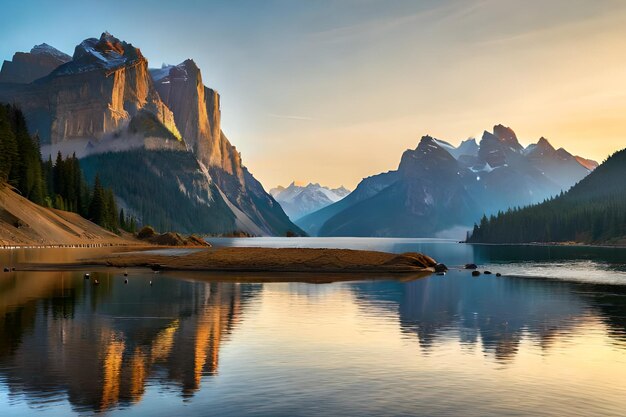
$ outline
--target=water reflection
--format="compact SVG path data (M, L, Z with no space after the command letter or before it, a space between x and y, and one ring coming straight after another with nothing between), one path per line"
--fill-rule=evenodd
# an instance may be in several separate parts
M626 399L626 287L559 280L485 276L473 279L467 271L452 271L445 276L412 277L378 280L327 283L337 278L320 275L314 284L293 281L302 276L275 276L278 282L259 284L254 274L156 274L131 270L128 285L120 271L92 272L92 280L85 280L81 273L0 273L0 415L21 416L39 411L53 415L90 414L159 416L184 415L260 415L284 416L303 415L474 415L623 415ZM507 272L529 261L525 255L509 265L501 248L486 248L438 243L428 247L450 264L465 262L469 253ZM599 264L621 269L620 258L613 260L606 253L569 265L600 276ZM555 257L569 257L568 251L537 263L554 272ZM398 241L397 251L416 250L421 243ZM55 257L52 253L39 253L47 261ZM557 272L567 277L567 265Z
M220 346L237 325L247 302L260 288L256 285L241 286L235 283L216 283L186 282L162 276L156 278L152 275L134 276L125 285L123 276L110 273L92 273L92 280L85 280L80 273L18 273L2 278L0 304L0 365L2 377L12 394L24 394L34 404L45 402L51 398L67 396L74 409L105 410L115 406L126 406L138 402L143 396L147 381L152 378L163 384L176 387L183 396L191 396L199 389L202 377L217 374ZM93 279L99 279L100 285L93 285ZM155 280L155 286L149 286L149 280Z
M493 355L496 360L503 363L513 360L523 339L526 338L547 352L558 338L566 339L580 328L598 319L605 323L609 335L620 344L626 342L626 288L619 286L604 286L557 281L516 278L497 278L489 275L471 279L467 272L451 272L444 278L433 277L404 284L395 281L358 283L353 286L356 298L363 309L380 308L397 313L403 334L415 336L423 353L427 354L441 344L456 338L460 344L472 347L480 345L485 353Z

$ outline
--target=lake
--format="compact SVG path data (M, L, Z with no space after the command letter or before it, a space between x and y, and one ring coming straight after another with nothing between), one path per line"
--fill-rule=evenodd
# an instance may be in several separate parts
M355 281L318 284L301 283L299 274L287 275L293 282L261 283L251 274L154 273L144 270L120 270L0 273L0 416L63 416L100 414L110 416L301 416L460 416L625 416L626 404L626 249L608 248L536 246L475 246L443 240L352 238L258 238L250 239L209 239L216 246L327 247L380 250L393 252L422 251L452 268L446 275L416 279L400 276L354 276ZM0 267L22 262L68 260L90 256L104 250L22 249L0 251ZM471 262L503 275L473 277L459 266ZM84 279L83 272L91 272L91 280Z

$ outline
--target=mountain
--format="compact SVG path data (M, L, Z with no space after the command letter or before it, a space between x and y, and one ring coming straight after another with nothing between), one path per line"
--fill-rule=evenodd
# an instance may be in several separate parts
M481 211L464 186L465 182L459 180L459 176L468 176L472 174L462 170L458 161L433 138L429 136L424 136L416 149L405 151L398 168L398 177L396 181L373 196L350 207L327 220L318 233L323 236L431 236L454 225L466 224L476 218Z
M70 61L72 58L68 55L47 44L35 45L30 52L16 52L11 61L4 61L0 73L0 83L29 83L37 79L45 76L61 65Z
M319 235L319 231L324 224L331 218L346 209L356 204L373 196L396 181L397 171L391 171L387 173L383 173L363 179L358 185L355 190L342 199L330 205L296 220L295 223L308 233L312 235Z
M461 237L482 214L491 214L513 207L538 203L569 188L591 171L564 149L555 150L544 137L526 149L520 144L514 131L502 125L495 125L492 133L485 130L479 144L473 139L464 140L459 147L430 136L424 136L415 150L405 150L397 170L364 179L351 194L339 202L299 219L297 223L309 233L324 236L397 236L430 237L434 236Z
M485 217L475 228L468 242L501 243L558 242L570 242L622 244L626 243L626 184L623 180L626 176L626 149L614 154L590 174L566 192L544 203L506 212L490 218Z
M311 183L305 186L296 185L293 181L287 188L280 186L270 190L270 194L278 201L285 212L292 220L296 220L304 216L338 201L348 195L351 192L342 186L335 189Z
M152 113L177 140L182 140L174 122L173 114L161 100L148 73L148 63L139 49L128 43L122 41L105 32L98 38L89 38L77 45L71 60L60 65L47 75L29 84L7 85L0 87L0 102L17 102L26 115L31 132L37 133L42 145L52 145L69 142L69 148L82 154L90 142L98 142L110 134L117 134L128 125L132 118L144 112Z
M264 189L242 163L241 155L226 137L221 128L220 94L204 85L200 70L191 59L180 64L151 70L140 49L105 32L98 38L89 38L77 45L71 58L61 60L42 77L20 83L11 78L10 65L3 68L0 78L12 81L0 84L0 102L17 103L25 114L30 132L37 135L42 146L42 156L77 153L91 181L95 177L94 168L107 173L105 186L113 188L121 206L145 224L178 226L180 232L215 233L243 232L254 235L283 235L289 232L303 234L302 230L292 223L279 205ZM172 190L167 199L159 198L164 207L154 206L155 194L163 190ZM62 53L53 51L48 46L46 55L62 57ZM20 58L20 66L41 68ZM152 184L145 189L134 184L139 184ZM181 166L174 166L171 161L177 161Z

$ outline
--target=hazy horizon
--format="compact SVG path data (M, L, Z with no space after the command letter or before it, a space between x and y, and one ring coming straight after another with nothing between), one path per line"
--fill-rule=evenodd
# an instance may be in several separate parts
M62 2L66 7L37 0L5 5L0 22L0 58L10 60L15 51L27 51L36 44L46 42L71 55L75 45L106 30L140 48L153 67L193 58L203 71L204 82L222 95L222 126L227 136L242 154L244 162L267 189L288 184L293 180L353 189L361 178L396 168L403 150L415 147L422 135L428 134L455 144L499 123L512 127L524 146L545 135L553 145L598 162L624 146L626 103L626 52L620 52L626 35L626 3L618 1L553 0L552 2L480 1L363 1L321 2L255 1L178 2L175 8L163 1L126 3L86 4L75 1Z

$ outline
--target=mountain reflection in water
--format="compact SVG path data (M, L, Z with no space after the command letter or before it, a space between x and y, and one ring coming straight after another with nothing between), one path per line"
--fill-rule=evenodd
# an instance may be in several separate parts
M451 270L447 275L415 279L402 276L381 280L355 275L356 282L333 282L333 277L320 276L318 285L299 282L255 282L255 275L193 274L179 275L130 270L127 285L122 270L93 272L89 281L79 272L15 272L0 274L0 415L21 416L36 413L59 416L105 412L109 415L171 416L177 415L264 415L283 416L306 415L466 415L471 416L522 415L622 415L626 405L626 285L598 284L596 278L609 282L618 281L625 268L613 252L603 258L592 257L587 264L573 260L575 267L594 275L593 282L488 275L472 278L468 271ZM473 254L500 271L525 271L540 265L556 274L568 274L566 265L555 271L553 256L529 265L503 263L502 248L476 248ZM444 247L429 248L450 264L468 259L463 245L446 256ZM298 274L279 279L302 280ZM38 254L43 261L52 255Z
M217 374L220 345L238 324L246 301L260 289L259 285L241 286L235 283L214 283L192 282L146 275L131 278L127 285L120 273L91 273L91 280L84 280L81 273L32 273L18 273L10 280L3 280L0 300L0 376L14 393L24 393L36 403L67 395L71 404L78 409L104 410L117 405L129 405L142 399L147 381L152 378L164 384L177 386L183 396L191 396L198 390L202 376ZM149 280L155 280L155 286L149 286ZM92 284L98 278L101 285Z
M528 338L547 351L553 342L560 337L564 338L597 319L605 323L608 331L616 343L626 344L626 288L618 286L606 286L534 279L484 277L472 280L471 285L463 285L463 281L468 281L467 274L454 273L445 278L434 277L403 284L391 281L380 283L358 283L353 286L359 303L366 309L379 308L390 309L397 313L403 333L416 336L422 351L426 353L436 348L439 339L448 339L456 336L461 345L476 345L479 341L485 353L492 353L497 360L505 362L513 359L523 338Z

